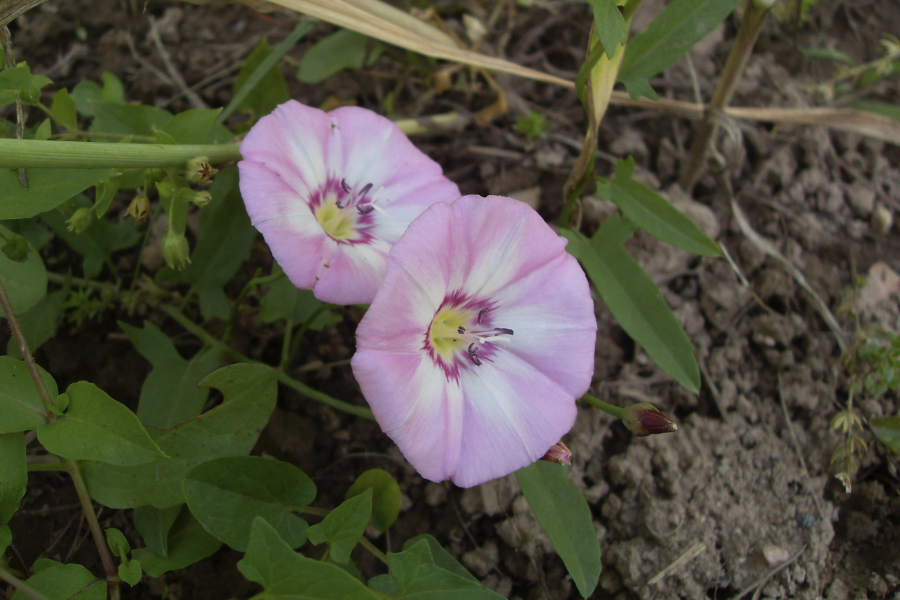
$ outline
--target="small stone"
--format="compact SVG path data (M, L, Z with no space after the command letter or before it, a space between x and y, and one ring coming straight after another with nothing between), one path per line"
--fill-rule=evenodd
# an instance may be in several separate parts
M875 208L872 214L871 225L873 232L879 235L885 235L891 230L893 222L892 212L887 208L880 204L875 207Z
M497 545L492 541L488 541L481 547L463 554L462 559L462 564L480 578L485 577L490 571L496 567L499 559L499 551Z
M762 554L766 561L771 567L785 562L790 556L787 550L775 545L765 545L762 549Z

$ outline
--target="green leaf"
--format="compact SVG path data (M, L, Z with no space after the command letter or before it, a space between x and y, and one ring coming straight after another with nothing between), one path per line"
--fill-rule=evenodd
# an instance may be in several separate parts
M28 253L25 262L17 262L12 260L0 251L0 277L11 303L13 312L17 315L24 313L33 307L46 295L47 285L47 276L46 269L40 255L32 246L28 243ZM11 238L14 234L7 228L0 226L0 236ZM5 313L0 309L0 314L5 318Z
M94 112L92 103L102 101L102 88L96 82L84 79L80 81L74 88L72 92L72 97L75 104L76 111L80 114L86 116L94 116Z
M132 555L135 559L139 560L144 571L153 577L158 577L167 572L184 568L210 556L218 550L222 544L219 540L204 530L202 526L193 516L188 508L184 505L179 505L175 508L178 516L168 534L167 545L168 552L167 556L161 556L149 548L136 549Z
M169 112L152 106L129 104L124 104L114 101L92 101L91 105L94 112L94 119L91 126L91 131L101 133L111 133L127 135L154 136L155 132L163 127L174 116Z
M870 426L873 432L880 441L894 452L900 453L900 416L890 416L886 417L881 417L870 419Z
M622 13L619 9L615 0L585 0L592 8L595 28L600 41L608 57L612 59L620 44L623 45L627 42L628 28Z
M409 599L455 598L470 600L491 600L503 598L500 595L484 587L471 574L461 575L455 564L453 569L447 569L445 564L438 564L432 552L432 547L427 539L421 539L415 543L404 547L404 552L388 554L387 559L400 598Z
M68 397L68 409L64 416L49 425L38 426L38 439L48 451L64 458L78 460L94 460L120 466L129 466L147 463L166 456L148 434L134 413L122 404L113 399L92 383L81 381L69 386L66 393Z
M137 411L137 415L143 425L161 428L173 427L199 415L209 395L209 389L198 387L199 382L221 365L221 353L215 348L200 351L189 361L182 358L168 337L149 321L144 321L143 330L120 321L119 324L139 353L152 363L153 367L143 384Z
M39 559L40 569L37 562L34 567L35 574L24 582L49 600L77 600L96 600L106 600L107 594L107 585L101 580L97 579L84 567L78 564L63 564L47 559ZM20 591L16 591L11 600L29 600L28 596Z
M681 58L690 48L719 26L734 9L741 0L674 0L656 17L644 31L636 35L629 41L619 70L618 79L623 82L640 79L647 79L658 74Z
M220 125L216 125L216 119L223 109L189 109L178 114L168 121L160 130L170 135L176 144L203 144L224 143L230 140L233 136L229 131Z
M286 276L271 283L267 294L261 298L260 303L261 309L258 316L263 323L270 323L291 317L293 324L304 323L323 303L316 298L311 290L301 290L295 287ZM311 330L320 331L327 325L340 322L342 318L340 314L330 310L321 312L309 326ZM272 274L284 272L276 262L272 270Z
M3 417L0 421L0 434L32 430L43 424L45 420L45 411L39 394L24 362L7 356L0 356L0 413ZM51 401L55 400L58 395L57 383L41 366L36 366L49 392Z
M209 532L236 550L246 551L252 523L255 517L263 517L293 549L306 542L307 522L290 511L291 507L307 506L315 497L316 491L315 485L300 469L286 462L252 456L235 456L215 459L198 465L185 474L183 486L184 496L191 511Z
M416 544L423 540L426 541L430 549L435 565L441 569L463 578L476 582L479 581L470 573L445 549L440 544L434 537L428 534L421 534L409 539L404 543L403 550L408 550Z
M135 586L141 581L142 573L141 563L136 559L130 559L121 563L118 568L117 571L120 578L131 586Z
M20 432L0 434L0 523L4 524L8 523L13 514L18 510L20 502L26 491L27 477L27 468L24 435ZM0 550L0 557L4 552Z
M620 213L615 213L602 222L600 227L589 243L599 252L606 245L621 245L628 241L633 236L636 226L627 217L623 217Z
M249 56L245 59L234 86L233 98L229 105L229 109L233 103L235 108L225 111L229 114L235 110L250 110L253 115L252 122L272 112L276 106L286 101L290 98L284 77L276 61L272 63L264 73L256 73L261 69L266 58L272 54L268 41L264 38ZM251 76L257 82L251 81Z
M363 534L365 530L372 512L372 492L371 487L361 494L347 500L329 513L322 522L307 529L307 535L311 543L318 545L326 541L329 543L331 557L337 562L343 564L348 564L350 560L350 554Z
M319 41L304 54L300 61L296 76L299 81L309 84L316 84L344 69L360 70L364 63L368 37L349 30L340 30Z
M397 596L397 587L392 577L388 574L383 574L370 578L367 583L370 589L391 596Z
M48 140L52 132L51 120L48 118L43 121L34 131L34 139L39 140Z
M131 550L130 545L122 532L115 528L110 528L106 530L106 536L107 542L113 556L123 559L127 559L127 555Z
M75 101L65 88L61 88L54 96L50 110L51 115L69 131L73 131L77 130L77 118Z
M295 552L262 517L257 517L252 524L250 539L245 556L237 565L238 569L248 580L261 584L264 588L263 597L267 600L375 600L380 598L350 574L335 565L307 558Z
M644 347L650 357L661 369L691 392L696 393L700 385L700 376L692 345L680 324L664 300L657 286L621 245L602 243L596 248L580 233L570 230L565 230L560 233L568 239L567 251L578 259L617 321L630 336Z
M590 509L583 495L576 485L568 479L566 466L544 461L539 461L516 472L516 479L538 522L550 539L572 578L580 594L585 598L591 595L596 587L602 569L600 544L592 522Z
M818 58L836 61L846 64L851 67L857 66L856 61L846 53L840 50L828 48L819 48L809 47L807 48L802 48L801 53L805 56L811 58Z
M124 103L124 88L122 83L116 75L108 71L105 71L100 75L103 82L102 95L102 100L118 103Z
M67 230L66 217L57 211L52 211L43 215L44 222L77 253L84 257L83 268L85 277L90 279L99 275L105 262L110 259L112 253L136 245L140 238L135 224L132 218L111 224L104 219L93 219L89 227L80 234ZM90 207L90 202L83 196L79 196L74 203L76 207Z
M0 91L18 91L20 99L25 103L30 104L34 104L40 100L40 90L51 82L50 78L40 75L33 75L28 66L23 64L19 66L5 69L0 72Z
M274 371L266 366L240 363L219 369L199 383L203 386L219 389L224 396L223 403L198 417L169 429L148 428L151 437L169 457L133 467L121 467L93 461L82 462L82 472L92 497L102 504L114 508L128 508L150 505L160 508L170 507L185 502L181 487L183 476L189 469L212 458L247 454L252 448L275 407L277 386Z
M2 525L0 528L0 557L4 554L7 548L11 545L12 541L12 535L11 531L8 526Z
M372 524L375 529L386 531L396 520L399 515L401 500L401 492L395 479L386 471L379 469L371 469L360 475L347 492L346 500L361 494L371 487L373 491L373 507Z
M900 122L900 107L896 104L867 100L862 99L849 101L848 106L855 109L878 114L888 117L896 121Z
M32 352L36 351L40 346L55 335L57 326L68 292L64 290L58 290L47 295L28 311L17 315L21 327L28 346ZM21 358L21 353L15 338L10 337L7 346L7 355L16 358Z
M0 219L22 219L32 217L55 208L101 180L117 175L115 171L108 169L68 169L30 168L25 170L29 184L27 192L22 186L16 169L0 169Z
M114 177L97 183L95 187L95 203L94 207L95 213L98 218L102 218L106 213L110 206L120 186L120 177Z
M658 96L651 86L646 78L635 78L622 81L628 93L633 100L637 100L642 97L646 97L652 100L657 100Z
M690 252L704 256L719 256L721 252L717 244L704 233L686 216L662 196L647 186L634 180L632 176L635 165L631 156L619 160L616 166L616 178L603 180L608 184L609 197L633 223L661 241Z
M207 319L215 317L227 319L231 308L223 290L224 285L232 278L249 253L257 233L251 225L238 189L238 171L234 167L220 171L210 189L212 200L201 212L197 244L191 256L191 263L181 272L181 278L194 286L197 292L203 317Z
M135 527L141 535L146 546L156 554L164 558L169 556L168 544L169 533L185 505L177 505L172 507L159 509L151 506L138 507L134 509L133 519Z

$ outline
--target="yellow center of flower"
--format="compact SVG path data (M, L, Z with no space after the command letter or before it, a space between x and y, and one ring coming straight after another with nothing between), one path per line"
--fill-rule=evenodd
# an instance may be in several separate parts
M467 326L472 320L472 316L469 311L456 308L442 308L435 316L429 329L428 340L435 352L445 360L450 360L455 353L464 349L467 343L464 338L464 334L459 334L459 328Z
M337 206L337 197L333 194L329 194L323 203L316 212L316 217L318 222L325 232L332 238L336 240L347 240L355 238L357 233L354 227L356 220L357 211L351 211L342 209Z

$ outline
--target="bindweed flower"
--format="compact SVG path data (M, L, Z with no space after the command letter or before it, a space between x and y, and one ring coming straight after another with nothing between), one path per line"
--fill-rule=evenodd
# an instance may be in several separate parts
M635 436L640 437L651 435L674 432L678 429L676 424L651 404L642 402L630 406L624 409L624 416L621 420L625 425Z
M392 121L359 107L341 107L329 113L290 100L262 119L251 129L240 147L244 160L239 163L241 192L253 225L262 233L275 258L295 286L312 290L319 300L337 304L370 303L384 278L388 253L410 222L435 202L451 202L460 196L457 186L443 177L441 167L416 148Z
M467 488L510 473L542 458L574 424L577 399L587 390L593 374L596 325L587 279L575 259L565 252L565 242L526 204L509 198L465 196L450 204L435 204L414 221L391 251L385 281L357 329L357 351L351 362L353 372L381 427L421 475L432 482L451 478L458 485Z
M561 441L550 448L541 459L542 460L563 465L570 465L572 456L571 450Z

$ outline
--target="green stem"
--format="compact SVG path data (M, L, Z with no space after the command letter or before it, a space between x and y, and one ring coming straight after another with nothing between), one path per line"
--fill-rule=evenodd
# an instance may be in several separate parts
M621 420L625 418L625 411L622 407L615 406L599 399L589 394L584 394L581 398L581 400Z
M371 553L384 564L388 566L386 555L366 538L362 536L359 540L360 545L367 549Z
M287 361L282 363L279 368L283 369L286 368L289 363L295 358L298 351L300 343L306 332L310 326L319 316L323 312L329 309L331 305L323 304L314 310L312 314L304 321L294 338L292 342L290 352Z
M140 248L137 255L135 268L129 290L133 292L137 284L138 279L140 275L142 264L142 256L147 246L152 229L162 207L161 203L157 203L152 214L147 222L147 224Z
M0 579L6 582L24 595L33 600L48 600L48 598L33 588L4 569L0 567Z
M307 506L293 506L289 508L293 512L303 514L307 514L319 517L326 517L330 512L329 510Z
M107 168L114 169L170 167L184 167L188 160L200 156L206 156L212 164L241 160L239 144L190 145L136 144L37 140L0 139L0 168Z
M223 353L235 361L263 365L273 370L281 383L297 391L308 398L352 415L374 420L374 416L370 409L345 402L318 391L292 378L283 372L265 363L250 358L231 348L199 326L194 323L176 308L162 303L158 308L169 316L185 329L208 344L219 349Z
M594 169L596 162L596 148L593 148L586 168L581 177L567 197L559 219L559 224L562 229L569 229L573 226L570 222L571 214L576 202L579 198L587 185L593 177Z
M288 363L290 358L291 339L294 322L293 319L293 312L286 318L285 325L285 330L282 343L281 355L279 365L279 370L284 370Z
M689 193L703 172L710 144L714 140L719 127L720 112L730 103L737 84L750 56L763 24L772 4L749 0L737 34L720 76L715 92L706 109L704 119L697 131L692 142L689 155L679 180L680 187Z
M243 287L233 304L230 316L225 329L221 337L222 343L227 343L232 328L244 299L253 290L261 285L273 282L284 276L283 272L273 274L263 277L258 277L262 269L257 269L253 277Z

